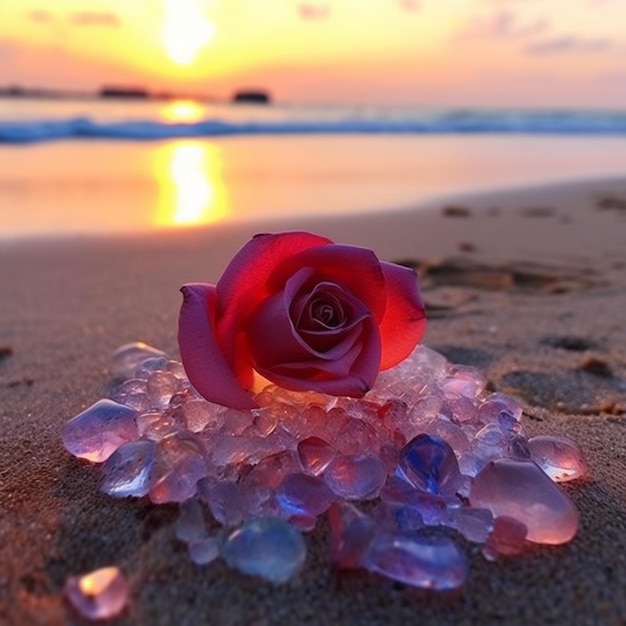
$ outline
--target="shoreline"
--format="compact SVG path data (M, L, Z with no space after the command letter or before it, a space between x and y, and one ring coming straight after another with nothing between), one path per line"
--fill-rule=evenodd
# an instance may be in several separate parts
M190 563L173 530L176 511L135 500L115 500L99 493L96 469L73 459L62 449L59 435L62 424L105 394L112 350L125 343L141 340L176 355L176 323L182 282L215 281L234 252L258 229L259 223L144 236L53 239L0 243L0 348L7 348L0 360L0 529L0 611L9 625L78 623L61 600L65 577L115 563L129 576L131 602L125 614L113 624L168 624L189 622L225 624L279 624L287 614L294 623L482 624L585 623L621 624L626 620L625 580L626 474L622 457L626 417L626 340L623 323L626 300L626 178L503 191L437 200L424 209L330 218L277 220L261 223L265 231L306 227L341 242L373 247L382 259L412 264L420 273L430 321L424 343L452 361L480 368L494 389L511 395L524 403L526 434L564 434L578 441L587 457L591 476L565 487L581 514L580 532L573 542L562 547L532 546L521 556L489 564L472 551L470 580L463 592L451 596L418 592L369 575L329 576L326 523L306 538L310 551L304 571L294 582L278 587L234 573L219 562L202 569Z

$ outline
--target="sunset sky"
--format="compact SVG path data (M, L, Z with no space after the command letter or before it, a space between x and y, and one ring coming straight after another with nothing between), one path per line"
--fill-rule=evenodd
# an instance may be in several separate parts
M227 98L237 87L265 87L279 100L287 102L521 106L575 106L626 107L626 0L54 0L0 0L0 84L18 82L23 85L93 90L106 83L143 85L151 89L192 90Z

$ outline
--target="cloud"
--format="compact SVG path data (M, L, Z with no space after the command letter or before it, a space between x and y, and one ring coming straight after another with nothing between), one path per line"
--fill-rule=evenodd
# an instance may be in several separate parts
M76 26L92 26L117 27L121 25L121 21L116 14L109 12L92 12L86 11L84 12L78 12L70 14L69 19L72 24Z
M418 10L421 8L421 4L419 0L398 0L399 7L408 12L413 12Z
M521 22L513 11L504 9L494 13L486 18L472 20L467 23L460 32L460 36L464 38L483 38L521 39L536 36L546 32L550 26L548 18L542 17L530 22Z
M301 18L307 20L316 20L325 19L330 16L330 6L326 4L310 4L307 3L298 5L298 11Z
M540 40L526 47L525 52L529 54L539 56L577 52L589 53L602 52L610 49L614 46L612 40L605 38L586 38L573 35L565 35L548 39Z
M27 15L27 19L32 22L40 24L44 24L49 23L54 19L51 13L45 10L40 9L36 9L31 11Z

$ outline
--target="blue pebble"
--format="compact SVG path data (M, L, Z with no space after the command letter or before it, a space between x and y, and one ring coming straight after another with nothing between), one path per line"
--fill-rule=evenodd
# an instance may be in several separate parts
M420 434L407 443L401 451L396 473L397 476L405 480L419 490L446 497L454 496L461 483L462 478L454 451L446 441L434 435Z
M306 547L301 533L287 522L277 518L262 518L249 521L231 533L227 538L222 547L222 556L229 566L246 574L259 576L276 583L283 583L290 579L300 570L304 563L306 555Z

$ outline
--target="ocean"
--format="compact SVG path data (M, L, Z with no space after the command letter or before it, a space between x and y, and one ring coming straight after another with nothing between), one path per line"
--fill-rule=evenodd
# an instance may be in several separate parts
M216 222L269 219L286 215L354 214L410 207L435 198L494 189L601 177L626 176L626 111L602 111L399 108L279 105L205 104L189 101L71 100L0 98L0 239L31 237L148 232L159 229L206 226Z

